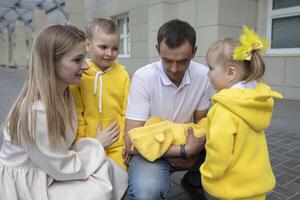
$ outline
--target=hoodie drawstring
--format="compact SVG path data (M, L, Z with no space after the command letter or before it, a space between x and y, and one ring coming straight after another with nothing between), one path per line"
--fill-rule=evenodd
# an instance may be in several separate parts
M100 83L99 96L99 104L98 102L99 109L100 114L102 111L102 102L103 86L103 77L102 75L108 71L112 69L112 67L103 72L103 71L98 72L95 68L90 66L90 67L96 74L94 84L94 94L96 95L98 83L98 79L100 79Z
M99 104L98 102L99 110L100 114L102 111L102 90L103 86L102 88L103 81L102 74L105 72L99 71L101 72L97 72L97 70L92 67L91 68L96 74L94 84L94 94L96 95L97 88L98 84L98 80L100 76L100 83L99 98Z

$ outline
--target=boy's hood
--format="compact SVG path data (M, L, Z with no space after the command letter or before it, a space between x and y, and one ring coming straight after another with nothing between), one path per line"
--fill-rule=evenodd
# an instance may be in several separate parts
M212 97L212 104L217 103L221 105L242 119L251 127L258 132L265 129L269 126L271 120L274 102L273 98L277 98L280 99L284 97L282 95L274 91L272 91L270 87L260 82L255 88L251 89L241 89L237 88L231 89L224 89L219 92Z
M103 72L101 70L96 64L89 59L86 60L86 61L89 67L89 69L84 71L84 74L88 76L95 76L96 73L95 70L98 72L107 73L107 72L114 71L114 73L117 73L118 71L122 71L124 67L121 65L119 65L115 60L112 65L112 66L105 71Z

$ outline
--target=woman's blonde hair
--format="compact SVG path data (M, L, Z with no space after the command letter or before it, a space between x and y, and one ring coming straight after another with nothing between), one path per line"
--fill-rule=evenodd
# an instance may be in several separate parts
M47 123L48 135L51 146L55 146L55 142L59 140L62 135L64 137L65 130L67 125L71 125L72 115L72 99L68 89L63 94L58 87L58 80L55 71L55 67L62 57L80 43L85 41L85 37L84 33L75 27L70 25L51 25L42 29L37 35L33 43L27 78L19 96L13 106L6 121L6 127L11 137L13 142L20 144L20 137L24 137L25 141L28 143L34 144L35 140L35 132L36 114L33 109L34 103L40 100L45 108Z
M240 41L238 39L230 38L224 38L226 39L222 40L216 42L208 49L206 57L207 64L210 66L214 66L218 64L224 67L234 66L236 67L240 67L244 70L244 75L242 79L243 81L248 82L254 80L260 80L264 74L265 70L265 64L260 54L257 50L253 50L251 53L251 57L250 61L245 60L243 61L237 61L233 60L233 52L236 47L240 45Z

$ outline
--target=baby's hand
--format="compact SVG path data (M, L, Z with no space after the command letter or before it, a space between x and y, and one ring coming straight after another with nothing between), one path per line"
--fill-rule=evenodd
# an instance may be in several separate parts
M120 126L116 123L115 122L113 123L105 129L106 130L101 131L101 124L99 124L97 132L96 138L100 141L104 148L111 146L114 142L118 140L120 131Z

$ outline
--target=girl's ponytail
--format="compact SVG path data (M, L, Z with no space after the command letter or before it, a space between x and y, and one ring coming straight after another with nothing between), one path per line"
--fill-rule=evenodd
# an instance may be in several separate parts
M250 66L249 64L250 69L246 71L250 72L249 73L245 81L246 82L248 82L254 80L260 80L263 76L265 72L265 63L261 56L259 52L255 50L254 49L251 53L251 58L249 62Z

